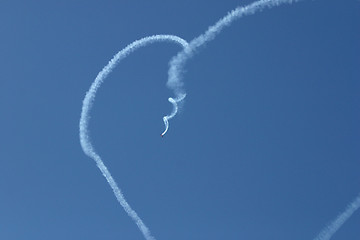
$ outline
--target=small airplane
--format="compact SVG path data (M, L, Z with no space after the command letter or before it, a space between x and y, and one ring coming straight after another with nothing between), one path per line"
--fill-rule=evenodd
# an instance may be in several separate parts
M164 137L164 134L160 134L161 137Z

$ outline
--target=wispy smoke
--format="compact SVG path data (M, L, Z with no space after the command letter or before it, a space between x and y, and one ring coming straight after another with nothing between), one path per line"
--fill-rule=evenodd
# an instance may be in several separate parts
M84 98L82 108L79 126L80 134L80 140L81 146L85 154L94 160L100 170L112 189L119 203L136 224L142 233L146 240L156 240L151 234L149 230L141 219L134 210L130 207L123 194L99 155L96 153L94 148L91 143L89 135L89 119L90 113L97 91L106 77L107 77L120 61L127 57L132 52L140 48L155 42L175 42L185 48L188 44L186 41L179 37L171 35L155 35L153 36L145 37L130 44L116 54L102 70L98 74Z
M298 0L260 0L246 6L242 7L238 7L233 10L226 15L213 25L209 27L207 31L201 35L193 39L186 48L185 48L174 57L170 61L169 65L167 86L174 91L176 97L173 103L177 110L177 103L184 99L186 95L183 86L182 75L186 61L190 59L194 54L199 47L208 42L212 40L226 27L232 24L236 20L244 16L254 14L259 11L263 10L265 8L269 8L281 5L282 4L289 4L293 2L300 1ZM164 121L166 128L163 134L167 132L168 120L176 115L177 111L173 112L175 113L164 117Z
M329 240L336 232L352 215L355 211L359 209L360 205L360 194L359 194L352 203L350 203L342 213L338 215L336 219L332 221L329 225L324 228L314 240Z

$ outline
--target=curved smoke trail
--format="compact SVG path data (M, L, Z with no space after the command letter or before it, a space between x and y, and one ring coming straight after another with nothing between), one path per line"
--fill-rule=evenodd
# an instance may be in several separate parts
M176 115L178 111L178 107L177 103L182 101L186 96L186 94L184 93L180 94L175 99L170 97L169 99L168 97L168 101L173 104L173 109L170 115L167 115L163 117L164 125L165 125L165 129L161 136L164 136L168 130L169 126L169 122L168 121Z
M79 126L80 134L80 140L81 146L85 154L94 160L100 170L112 189L119 203L136 224L146 240L156 240L151 234L149 230L141 219L134 210L130 207L123 194L99 155L95 151L90 140L88 127L89 125L89 117L92 106L95 99L96 93L106 77L108 76L120 61L139 48L155 42L175 42L185 48L188 44L186 41L179 37L171 35L154 35L137 40L127 46L116 54L102 70L98 74L84 98Z
M352 203L351 203L346 207L345 211L338 215L336 219L332 221L329 225L324 228L314 240L329 240L342 225L351 217L354 212L360 208L360 194L359 194Z
M237 7L213 25L209 27L207 31L194 39L186 47L170 60L168 74L167 86L174 91L176 97L175 99L169 98L169 100L174 106L171 115L164 117L165 130L162 134L162 136L167 132L169 124L168 120L174 117L178 111L177 103L183 100L186 96L185 91L183 88L182 75L185 64L194 54L197 49L206 43L212 40L226 27L232 24L232 22L244 16L253 14L266 8L270 8L284 4L290 4L301 0L260 0L243 7ZM360 194L346 209L342 214L341 214L313 240L329 240L332 236L346 221L360 206Z
M258 11L260 11L267 7L267 8L271 8L283 4L291 4L300 0L260 0L243 7L238 7L233 10L226 15L213 25L209 27L207 31L201 35L195 38L190 42L186 48L185 48L174 57L170 61L169 66L167 86L174 91L176 97L176 101L172 102L177 110L177 103L183 100L186 96L181 77L186 61L192 57L197 49L204 44L214 39L225 27L230 25L234 21L244 16L254 14ZM168 125L168 120L176 115L176 111L169 116L164 116L164 122L167 127ZM165 134L168 128L166 128L163 134Z

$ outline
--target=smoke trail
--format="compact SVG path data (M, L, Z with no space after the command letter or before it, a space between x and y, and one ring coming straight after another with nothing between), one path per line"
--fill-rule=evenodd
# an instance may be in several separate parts
M212 40L226 27L232 24L233 21L247 15L251 15L266 8L270 8L284 4L290 4L301 0L260 0L243 7L237 7L213 25L209 27L207 31L194 39L180 52L176 56L172 58L169 64L168 79L167 86L174 91L176 97L175 99L171 98L167 99L173 104L173 110L171 114L164 117L163 119L165 126L165 130L161 135L163 136L167 132L169 125L168 121L176 115L178 108L177 103L182 101L186 96L185 92L183 88L183 83L181 77L186 61L191 58L199 47ZM330 225L323 229L320 233L314 240L329 240L332 236L351 216L360 206L360 193L357 198L346 208L344 212L339 215Z
M184 93L180 94L179 94L177 98L173 99L174 98L168 98L168 101L173 104L173 109L170 115L167 115L163 117L164 125L165 125L165 129L161 136L164 136L168 130L169 126L169 124L168 120L169 120L175 116L178 110L178 106L177 103L182 101L186 96L186 94Z
M345 211L338 215L336 219L332 221L329 225L324 228L314 240L329 240L335 233L351 216L360 206L360 194L359 194L352 203L351 203L346 207Z
M184 99L185 95L185 92L183 88L183 83L181 79L181 75L183 72L184 66L187 60L191 58L194 54L198 47L202 46L203 44L212 40L227 26L229 26L233 21L238 19L244 16L253 14L266 8L271 8L285 3L290 4L300 0L260 0L253 3L243 7L238 7L233 10L213 25L209 27L207 31L203 34L197 37L190 42L188 46L171 59L169 65L168 77L167 86L174 91L177 100L172 102L176 110L177 108L177 103ZM168 124L168 120L176 115L177 111L175 111L169 116L164 116L164 121L166 128L163 134L167 133Z
M156 240L151 234L149 230L137 214L130 206L125 199L123 194L99 155L95 151L90 140L88 127L89 125L89 116L97 91L105 79L122 59L126 57L131 53L141 47L143 47L151 43L167 41L170 42L175 42L185 48L188 44L187 42L179 37L171 35L154 35L137 40L127 46L116 54L109 62L98 74L84 98L82 108L79 126L80 134L80 140L81 146L85 154L94 160L100 170L112 189L119 203L136 224L146 240Z

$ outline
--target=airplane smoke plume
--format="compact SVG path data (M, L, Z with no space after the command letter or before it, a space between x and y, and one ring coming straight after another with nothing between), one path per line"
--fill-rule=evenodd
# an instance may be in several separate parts
M164 121L166 128L162 135L166 133L169 125L168 120L172 118L176 115L177 111L177 103L183 100L186 96L185 91L183 88L182 76L181 75L184 71L184 67L187 60L191 58L199 47L212 40L226 27L232 24L236 20L242 17L247 15L251 15L266 8L270 8L284 4L292 4L290 3L299 1L300 0L260 0L243 7L238 7L233 10L226 15L213 25L209 27L207 31L199 36L193 39L186 47L170 60L169 65L167 86L174 91L176 96L175 101L170 101L173 103L175 111L169 116L164 116Z
M329 240L338 230L352 215L354 212L360 208L360 193L346 208L342 213L338 215L336 219L335 219L327 226L322 230L314 240Z
M125 211L136 224L146 240L155 240L147 227L142 220L130 206L126 200L123 194L99 155L96 152L90 141L89 130L89 120L90 112L94 102L97 91L103 82L121 60L125 58L131 53L140 48L156 42L174 42L182 46L184 49L171 59L169 63L168 77L167 86L174 91L175 97L167 99L173 106L171 114L163 117L165 129L161 135L164 136L167 132L169 128L169 120L176 116L178 109L178 103L182 102L187 96L183 87L182 76L186 61L190 59L195 53L199 47L212 40L226 27L230 25L236 20L244 16L253 14L266 8L270 8L284 4L290 4L301 0L259 0L243 7L237 7L213 25L209 27L207 31L201 35L195 38L189 43L179 37L172 35L156 35L143 38L135 41L127 46L116 54L102 70L98 74L84 97L79 125L81 146L85 154L94 160L113 191L116 198ZM360 193L355 200L332 222L328 226L324 228L314 240L329 240L333 235L351 216L356 210L360 208Z
M152 43L161 42L173 42L182 46L185 47L189 44L183 39L173 35L154 35L137 40L127 46L116 54L102 70L98 74L84 98L82 108L79 126L81 146L85 154L94 160L113 191L118 201L125 211L136 224L146 240L156 240L151 234L148 228L137 214L130 206L126 200L122 192L115 181L99 155L96 152L90 141L89 132L89 119L90 113L97 91L105 79L112 71L120 61L127 57L131 53L140 48Z

